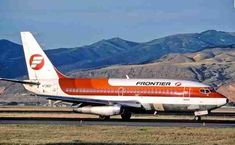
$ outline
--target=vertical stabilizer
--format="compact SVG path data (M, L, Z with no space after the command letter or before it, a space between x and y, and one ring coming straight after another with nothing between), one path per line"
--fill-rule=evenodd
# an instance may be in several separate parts
M59 78L55 69L54 68L54 67L42 49L33 36L30 32L21 32L21 36L24 52L29 78L31 80L51 79L57 79Z

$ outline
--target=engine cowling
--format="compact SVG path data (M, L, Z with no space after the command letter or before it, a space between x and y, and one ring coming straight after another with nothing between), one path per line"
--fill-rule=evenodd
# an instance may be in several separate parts
M74 112L80 113L93 114L105 116L109 116L121 114L121 107L119 106L84 106L86 107L81 107L74 109Z

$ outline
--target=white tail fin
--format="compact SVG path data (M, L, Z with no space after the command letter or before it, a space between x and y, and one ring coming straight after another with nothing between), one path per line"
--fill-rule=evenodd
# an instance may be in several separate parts
M44 52L39 45L30 32L21 32L21 36L24 52L29 78L31 80L51 79L58 79L59 77L56 71L56 70Z

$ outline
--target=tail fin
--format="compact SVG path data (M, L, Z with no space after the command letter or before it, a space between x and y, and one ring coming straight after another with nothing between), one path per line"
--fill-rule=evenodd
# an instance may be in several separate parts
M29 78L31 80L51 79L57 79L63 75L57 71L52 64L46 55L37 42L33 36L30 32L21 32L21 36L24 52Z

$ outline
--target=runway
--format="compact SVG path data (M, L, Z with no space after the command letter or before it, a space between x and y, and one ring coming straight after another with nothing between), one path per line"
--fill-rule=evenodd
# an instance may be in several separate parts
M55 118L51 119L45 118L1 118L0 120L0 124L37 124L58 125L65 125L86 126L94 125L115 126L139 126L160 127L199 127L220 128L235 128L235 122L234 120L230 121L229 120L225 121L217 120L203 120L199 122L192 120L184 120L164 119L159 120L155 119L133 119L127 122L128 121L123 121L120 119L112 119L107 121L103 121L98 119L92 118L69 119Z
M235 128L235 112L233 108L227 108L216 110L206 117L202 117L202 120L199 122L193 120L193 115L187 114L183 114L179 115L179 114L173 112L164 114L164 112L156 116L150 115L134 114L130 121L122 121L120 116L111 117L111 119L107 121L100 120L97 115L78 114L73 112L71 108L62 108L40 107L10 107L0 107L0 124L36 124L59 125L63 125L86 126L94 125L113 126L138 126L161 127L199 127L222 128Z

